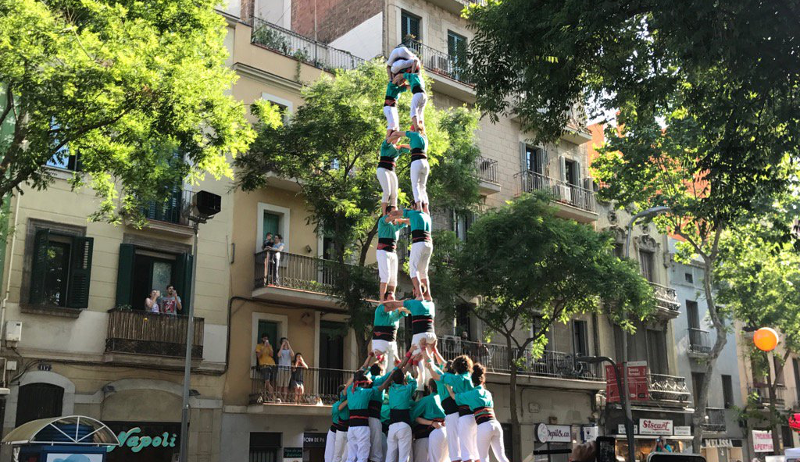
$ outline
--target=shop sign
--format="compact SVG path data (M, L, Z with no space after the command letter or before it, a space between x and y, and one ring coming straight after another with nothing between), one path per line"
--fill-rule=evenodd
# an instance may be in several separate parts
M303 440L303 448L323 448L326 446L327 438L327 433L317 433L305 432Z
M618 424L618 429L617 434L621 434L625 436L626 432L625 424ZM633 432L634 434L638 434L638 425L634 423L633 428Z
M303 462L303 447L283 447L283 462Z
M752 430L754 452L773 452L774 448L772 438L772 432L770 431Z
M157 435L144 435L142 429L137 426L125 431L120 431L117 436L120 443L119 448L128 447L131 452L137 453L148 447L159 448L176 448L177 435L174 433L164 432ZM108 446L108 453L114 450L119 446Z
M631 401L645 401L649 400L647 361L636 361L634 362L629 362L627 367L628 375L628 395ZM622 375L622 365L618 364L616 369L610 365L606 365L606 396L607 402L612 403L620 402L620 397L617 383L616 374L620 373L620 384L623 380Z
M571 427L568 425L548 425L541 423L536 426L536 436L538 441L543 443L556 442L563 442L568 443L572 441L571 434Z
M674 426L674 435L677 436L691 436L691 426Z
M729 448L733 447L732 441L729 439L707 439L703 441L705 442L705 447L710 448Z
M673 433L673 421L669 420L655 419L640 419L639 429L640 428L639 434L644 435L662 435L671 436Z
M588 442L596 440L599 434L599 427L596 425L587 425L581 427L582 442Z

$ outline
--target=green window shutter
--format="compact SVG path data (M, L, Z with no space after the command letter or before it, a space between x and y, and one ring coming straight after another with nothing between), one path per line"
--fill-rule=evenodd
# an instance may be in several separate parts
M188 308L191 303L192 279L192 265L193 259L192 255L188 253L178 255L176 262L176 279L174 282L175 288L181 298L182 308L180 314L187 315L188 313Z
M133 269L135 246L132 244L120 244L117 284L116 297L116 307L123 306L131 306L131 297L133 273Z
M66 303L67 308L88 308L93 246L93 238L80 236L74 236L72 240L69 275L68 292Z
M33 262L31 274L30 301L31 304L39 304L43 303L45 296L45 285L48 268L48 258L50 229L38 229L35 234L34 241L34 249Z

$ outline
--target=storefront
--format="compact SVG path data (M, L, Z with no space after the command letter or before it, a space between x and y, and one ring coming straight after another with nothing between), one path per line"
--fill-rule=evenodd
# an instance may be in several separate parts
M634 453L637 461L644 461L651 452L655 451L657 440L662 438L672 451L678 453L692 453L692 438L691 415L688 411L652 410L634 409L632 413L634 424ZM606 410L606 434L616 438L616 451L617 457L627 459L628 451L628 443L625 430L623 409L609 406Z
M575 445L596 439L600 429L595 425L558 425L539 423L534 426L535 431L534 436L534 449L533 453L535 462L567 462L570 454Z
M703 440L703 446L700 454L705 457L707 462L741 462L744 460L743 447L743 442L741 439L719 438L709 438Z
M171 462L175 460L180 449L180 422L113 422L105 422L116 435L121 445L108 453L107 462Z

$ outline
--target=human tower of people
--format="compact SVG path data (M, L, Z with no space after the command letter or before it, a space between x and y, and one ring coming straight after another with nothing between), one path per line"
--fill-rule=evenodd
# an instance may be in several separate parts
M429 169L424 121L424 109L427 101L420 60L406 46L400 45L392 51L387 61L388 81L384 107L387 124L386 138L381 144L377 175L383 191L376 254L380 276L380 302L375 312L371 351L362 366L339 390L339 399L332 407L332 425L328 433L324 462L418 462L475 461L488 462L489 447L499 462L506 462L502 430L494 415L492 395L485 387L485 368L465 354L447 362L438 351L434 325L435 310L428 275L428 267L433 248L426 185ZM398 262L396 247L400 229L410 226L412 238L410 269L414 299L396 300ZM414 204L411 208L398 208L398 182L395 170L397 158L410 152L410 170ZM401 319L409 314L412 319L412 346L401 359L397 353L396 334ZM400 132L397 105L398 96L409 88L412 94L410 131ZM396 144L405 135L409 145Z

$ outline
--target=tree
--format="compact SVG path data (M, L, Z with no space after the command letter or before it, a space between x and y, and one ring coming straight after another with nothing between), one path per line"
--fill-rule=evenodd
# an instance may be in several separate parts
M629 319L643 319L654 307L652 289L632 262L620 260L612 254L612 236L595 232L592 228L572 221L558 218L547 194L525 195L510 204L482 215L471 227L467 239L457 257L455 267L459 290L467 296L480 297L474 313L491 331L504 339L509 352L510 382L510 406L513 431L513 460L521 460L521 433L515 392L517 376L521 361L529 350L535 358L541 356L547 341L545 335L555 322L565 322L582 313L598 311L602 299L610 316L632 330Z
M94 218L117 221L122 214L140 218L140 205L154 199L165 200L175 185L200 179L206 172L218 178L232 173L225 156L245 151L254 133L244 117L244 108L228 94L236 75L226 66L225 21L215 10L216 0L146 2L97 0L71 1L6 0L0 4L0 126L14 128L0 140L0 198L26 185L44 190L54 180L48 162L66 163L68 157L77 157L78 170L71 181L74 188L89 183L102 200Z
M377 61L366 63L355 70L338 71L334 77L324 76L302 89L304 103L285 125L275 106L265 102L254 105L253 112L262 120L251 152L236 158L240 188L256 191L269 183L268 172L297 180L310 213L310 220L317 232L332 239L338 274L330 291L349 314L349 323L356 333L359 352L366 352L375 308L368 299L376 300L378 284L374 266L368 265L368 255L377 231L377 221L380 211L380 188L375 175L379 147L385 135L385 121L381 108L386 85L385 64ZM428 156L431 166L429 185L433 213L445 207L460 209L474 208L479 199L477 179L473 177L474 161L478 154L473 131L477 123L477 113L463 108L441 111L429 104L426 110L426 130L429 140ZM405 202L410 186L407 164L397 163L401 188L400 200ZM407 115L408 97L400 97L399 114ZM450 184L459 188L448 189Z
M757 419L772 428L773 442L777 452L780 447L780 426L787 424L787 416L777 409L777 388L787 361L791 355L800 353L800 294L797 289L800 284L800 256L797 252L792 241L784 238L786 234L782 229L771 226L762 217L777 215L785 225L791 224L798 214L796 204L776 200L772 205L772 213L760 213L760 219L738 225L735 233L728 232L723 235L720 245L720 263L716 269L716 277L719 281L718 301L732 312L734 317L749 327L773 327L780 333L781 341L779 348L769 353L756 349L750 340L744 337L745 349L753 367L753 380L760 378L768 387L769 399L766 413L760 408L761 396L749 396L744 411L745 416ZM774 364L775 374L771 374L770 361Z
M800 134L800 107L797 103L797 88L800 83L800 56L797 52L796 25L800 7L793 1L734 0L722 2L695 0L681 2L680 7L668 0L646 0L631 2L605 2L588 7L581 0L490 0L486 6L473 5L466 11L476 33L469 46L469 75L476 85L478 107L495 118L500 114L517 114L523 128L545 141L554 140L564 131L569 109L590 100L598 113L618 113L619 126L630 124L629 117L655 122L658 117L678 109L697 122L689 148L699 150L698 167L709 172L706 179L714 183L716 174L723 176L726 182L719 195L734 191L728 198L741 207L748 208L747 197L783 188L783 172L772 170L787 156L797 159Z

